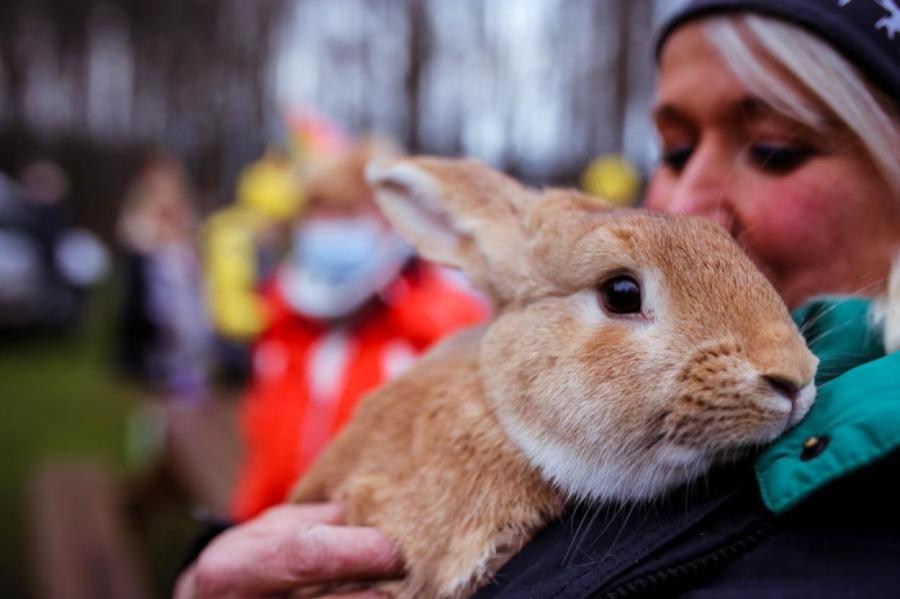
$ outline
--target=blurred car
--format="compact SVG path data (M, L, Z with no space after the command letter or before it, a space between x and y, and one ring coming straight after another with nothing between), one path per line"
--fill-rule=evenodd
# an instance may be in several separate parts
M101 280L109 270L109 253L96 237L87 231L65 227L58 213L50 213L47 208L29 200L22 188L8 177L0 174L0 329L65 328L76 323L83 309L87 289Z

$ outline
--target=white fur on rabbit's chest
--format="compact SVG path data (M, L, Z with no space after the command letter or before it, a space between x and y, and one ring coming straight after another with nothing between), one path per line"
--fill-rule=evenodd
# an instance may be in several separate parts
M698 478L709 470L713 459L708 454L689 448L663 445L651 456L639 461L617 449L615 443L606 444L605 450L593 453L581 452L521 419L512 411L500 409L497 414L506 432L540 474L568 497L591 500L623 502L651 499L678 485Z

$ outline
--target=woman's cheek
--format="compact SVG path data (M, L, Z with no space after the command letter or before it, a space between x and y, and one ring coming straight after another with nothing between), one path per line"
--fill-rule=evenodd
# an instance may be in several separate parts
M764 270L790 276L793 266L810 263L833 254L829 246L840 242L834 234L824 235L824 231L836 232L841 230L840 224L842 208L839 204L840 185L829 189L810 176L778 181L772 185L762 186L746 204L746 210L742 210L744 235L740 241Z

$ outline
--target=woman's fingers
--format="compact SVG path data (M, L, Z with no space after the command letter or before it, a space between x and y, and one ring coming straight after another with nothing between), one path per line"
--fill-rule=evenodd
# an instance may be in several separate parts
M344 513L342 507L331 504L313 505L280 506L249 522L223 533L202 553L193 567L180 579L175 595L178 599L194 597L254 597L284 592L311 584L334 581L402 576L403 568L402 559L395 545L377 530L369 528L340 526Z
M321 525L309 525L295 531L294 536L285 543L279 555L284 574L291 580L303 583L313 583L352 579L382 578L403 575L403 562L399 552L393 543L376 529L370 528Z

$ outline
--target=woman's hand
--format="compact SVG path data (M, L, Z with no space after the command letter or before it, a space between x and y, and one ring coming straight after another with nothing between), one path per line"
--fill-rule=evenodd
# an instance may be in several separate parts
M309 585L346 580L397 577L403 574L402 558L395 545L375 529L342 525L345 516L343 507L336 504L280 505L243 524L230 529L215 538L176 583L174 599L273 597Z

